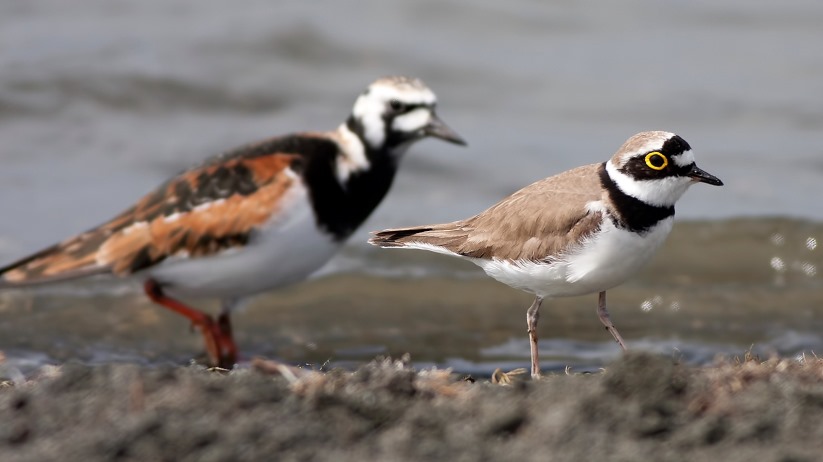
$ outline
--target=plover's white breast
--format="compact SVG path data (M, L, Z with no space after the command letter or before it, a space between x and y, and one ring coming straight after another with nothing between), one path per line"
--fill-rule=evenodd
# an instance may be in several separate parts
M673 223L673 216L661 221L645 233L640 234L616 227L609 218L604 221L599 230L566 254L552 262L517 261L513 262L495 259L470 259L476 264L483 268L488 275L512 287L523 290L544 298L574 296L604 291L622 283L637 272L654 254L660 247L671 230Z

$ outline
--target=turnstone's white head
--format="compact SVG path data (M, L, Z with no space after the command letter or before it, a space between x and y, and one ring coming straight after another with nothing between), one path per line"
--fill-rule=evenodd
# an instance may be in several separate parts
M414 142L428 136L436 137L456 144L465 145L465 141L437 117L435 110L437 101L435 95L420 79L401 76L382 77L372 83L357 99L347 125L349 129L358 134L371 152L385 150L394 155L401 155Z
M628 139L607 163L606 168L611 178L624 193L650 205L659 206L673 206L691 185L697 182L702 182L714 185L723 185L721 180L697 167L690 145L678 135L663 131L647 131L635 135Z

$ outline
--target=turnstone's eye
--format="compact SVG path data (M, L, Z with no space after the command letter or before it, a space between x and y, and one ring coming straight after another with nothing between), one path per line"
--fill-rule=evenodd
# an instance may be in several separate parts
M404 104L399 101L399 100L393 99L388 103L393 111L398 112L402 111L404 108Z
M645 158L645 162L648 167L654 170L660 171L668 166L668 160L666 156L659 152L655 151L647 154Z

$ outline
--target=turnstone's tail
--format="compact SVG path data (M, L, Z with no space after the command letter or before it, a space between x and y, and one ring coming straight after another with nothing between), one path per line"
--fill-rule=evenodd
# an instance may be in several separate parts
M27 257L0 268L0 287L26 286L66 280L108 272L110 268L98 264L95 259L97 243L83 242L82 237L90 237L84 234L57 245L52 246Z

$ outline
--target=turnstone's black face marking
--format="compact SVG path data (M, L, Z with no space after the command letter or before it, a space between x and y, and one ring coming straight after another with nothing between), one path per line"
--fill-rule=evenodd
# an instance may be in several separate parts
M345 134L339 140L345 144L343 153L335 158L315 157L308 163L303 174L312 187L310 191L312 203L319 228L331 234L337 242L348 238L373 211L390 188L401 156L413 143L426 137L434 137L458 144L465 144L464 140L440 120L435 114L436 100L434 93L419 80L406 77L385 77L373 82L356 100L351 114L340 133Z
M371 153L383 151L393 154L401 154L413 142L429 136L439 138L456 144L465 145L465 141L437 117L435 110L436 98L433 92L420 80L403 77L388 77L375 81L357 100L348 123L349 128L360 136Z

